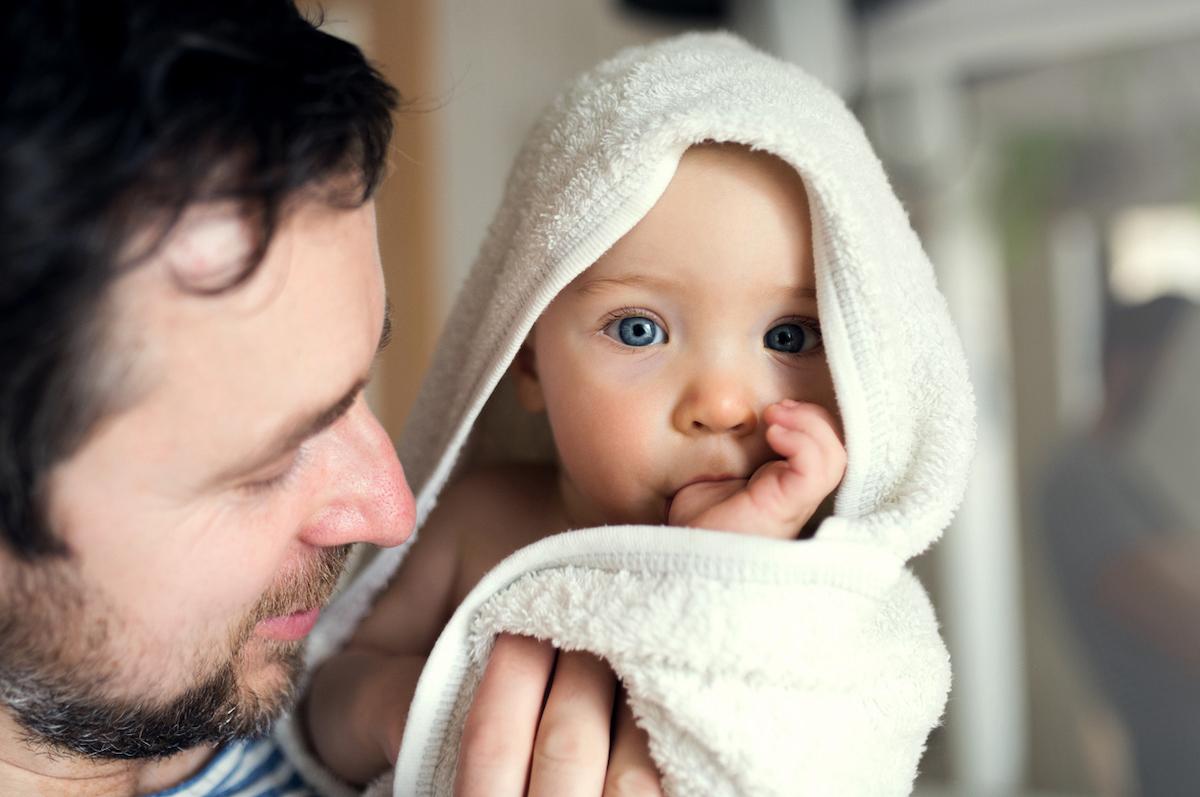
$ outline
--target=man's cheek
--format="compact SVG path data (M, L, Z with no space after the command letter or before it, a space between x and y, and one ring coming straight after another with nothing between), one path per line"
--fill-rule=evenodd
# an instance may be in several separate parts
M198 632L205 635L226 632L231 621L238 620L253 607L272 586L281 570L281 552L265 541L273 535L264 526L265 520L261 517L252 519L246 518L232 526L224 526L207 537L209 544L177 557L178 566L171 575L164 572L163 595L174 595L175 611L183 610L194 623ZM163 601L169 607L173 601Z

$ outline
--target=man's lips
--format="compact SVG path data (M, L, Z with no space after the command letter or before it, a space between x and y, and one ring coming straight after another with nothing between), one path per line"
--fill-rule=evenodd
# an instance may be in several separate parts
M260 621L255 628L255 632L260 636L278 641L297 641L307 636L314 626L320 614L320 607L299 611L286 615L271 617Z

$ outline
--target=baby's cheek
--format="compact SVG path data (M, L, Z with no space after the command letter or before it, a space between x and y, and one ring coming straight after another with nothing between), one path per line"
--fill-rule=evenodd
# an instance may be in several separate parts
M637 436L622 435L618 429L614 429L608 434L601 433L580 442L570 458L564 457L562 462L568 467L573 481L604 513L611 522L630 519L631 513L637 511L644 502L653 470L651 466L652 460L643 440Z

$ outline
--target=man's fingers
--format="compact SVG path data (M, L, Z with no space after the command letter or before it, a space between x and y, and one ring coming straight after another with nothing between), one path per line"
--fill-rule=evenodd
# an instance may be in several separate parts
M650 754L647 734L635 724L623 691L618 696L612 751L604 784L603 797L662 797L663 793L659 775Z
M503 635L498 637L464 725L454 793L458 797L519 797L525 794L529 775L530 753L533 747L546 688L554 662L555 650L550 644L525 637Z
M609 666L599 658L585 652L560 652L534 746L529 791L530 797L595 797L601 793L605 779L616 680Z

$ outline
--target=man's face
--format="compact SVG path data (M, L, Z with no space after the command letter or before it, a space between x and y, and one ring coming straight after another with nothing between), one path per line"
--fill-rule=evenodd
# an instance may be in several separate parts
M265 727L286 703L296 674L303 640L331 591L348 544L362 540L389 547L407 538L413 522L412 498L391 443L361 395L384 329L385 303L372 204L348 212L310 201L285 219L258 270L245 284L215 297L178 289L179 279L203 284L239 246L228 224L184 226L151 261L131 271L112 287L109 340L128 401L100 423L81 449L54 469L47 482L48 522L72 552L68 560L26 565L0 558L0 626L6 633L0 659L0 695L26 729L77 751L119 757L159 754Z
M782 160L734 146L704 146L687 151L666 191L649 213L599 260L559 294L536 323L531 341L532 362L517 368L526 396L531 382L547 412L559 456L568 511L574 524L665 523L667 504L681 486L698 479L746 479L774 455L766 442L762 412L768 405L786 398L820 404L837 418L838 412L819 330L807 200L801 179Z

